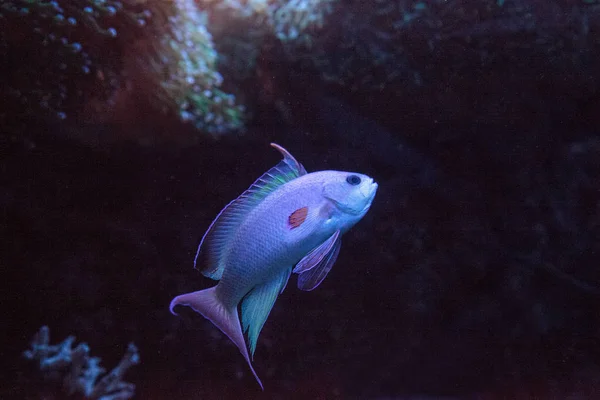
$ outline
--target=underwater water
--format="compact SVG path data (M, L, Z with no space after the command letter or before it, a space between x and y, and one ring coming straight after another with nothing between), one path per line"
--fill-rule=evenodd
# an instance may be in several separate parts
M187 0L0 0L0 249L1 281L0 399L429 399L600 399L600 2L593 0ZM260 388L240 351L215 325L189 308L178 306L176 317L168 309L174 296L211 287L216 283L193 268L198 244L218 213L282 158L270 143L282 145L311 173L328 169L370 175L379 185L370 209L342 238L339 256L324 281L312 291L299 291L294 273L275 303L260 334L252 364L265 387ZM261 234L247 239L263 247ZM271 250L285 245L268 243Z

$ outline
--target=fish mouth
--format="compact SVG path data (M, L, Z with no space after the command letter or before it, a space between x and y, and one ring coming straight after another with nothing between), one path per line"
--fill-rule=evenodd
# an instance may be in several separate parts
M366 190L362 190L365 188L360 189L361 193L365 196L365 198L369 199L367 204L366 205L359 213L366 213L370 208L374 199L376 192L378 188L378 184L371 179L371 181Z
M371 177L368 185L363 185L360 189L361 195L362 193L365 198L370 199L369 204L371 203L373 199L378 188L378 185Z

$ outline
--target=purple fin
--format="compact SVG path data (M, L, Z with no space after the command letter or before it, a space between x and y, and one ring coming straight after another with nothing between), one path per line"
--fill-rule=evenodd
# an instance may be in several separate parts
M298 280L298 288L305 291L310 291L316 288L323 280L331 269L337 258L341 247L340 231L338 229L334 234L319 246L306 255L296 266L292 272L300 274Z
M338 230L324 242L320 245L312 250L303 258L298 263L292 271L299 274L309 270L317 266L323 259L333 248L340 235L340 231Z
M254 376L263 390L264 390L263 384L254 369L251 362L245 340L242 332L237 310L237 306L229 310L216 298L216 286L211 288L181 295L174 298L170 304L170 313L177 314L173 311L175 306L180 305L188 306L209 320L224 333L229 337L232 342L236 345L246 360Z
M230 239L248 213L258 204L271 193L284 184L307 173L303 166L286 150L277 144L271 143L271 146L278 150L283 156L283 160L266 172L259 178L244 192L236 199L231 202L222 210L211 224L204 236L198 248L194 262L194 268L201 262L204 266L201 270L202 274L212 279L220 280L225 266L223 260Z

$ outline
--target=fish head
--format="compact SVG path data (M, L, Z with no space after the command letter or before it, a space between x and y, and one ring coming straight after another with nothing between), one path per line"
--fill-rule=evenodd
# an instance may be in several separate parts
M342 225L348 225L343 227L348 229L364 216L369 209L375 196L378 186L371 177L363 174L353 172L333 171L327 171L323 184L323 194L325 198L331 202L336 210L337 218Z

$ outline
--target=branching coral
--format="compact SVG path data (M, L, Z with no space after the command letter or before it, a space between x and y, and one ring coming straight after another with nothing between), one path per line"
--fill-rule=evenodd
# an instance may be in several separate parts
M141 362L136 346L130 342L127 352L117 366L99 380L98 379L106 370L100 366L100 358L90 356L90 350L87 344L81 343L73 349L74 337L70 336L57 345L50 345L48 326L43 326L35 336L31 344L31 349L22 353L26 359L37 361L39 369L46 377L50 378L62 377L64 389L68 395L80 394L86 399L109 400L125 400L133 397L135 390L135 385L121 380L126 371L132 366Z

